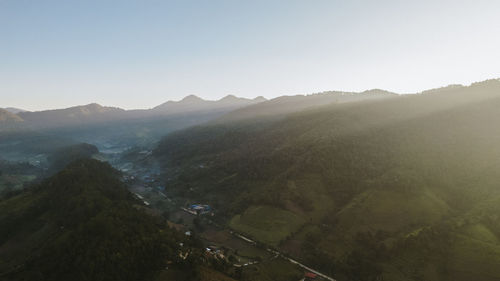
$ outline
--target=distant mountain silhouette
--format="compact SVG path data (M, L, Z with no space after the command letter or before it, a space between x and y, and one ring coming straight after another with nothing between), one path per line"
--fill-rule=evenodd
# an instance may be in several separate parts
M266 100L263 97L259 97L253 100L260 100L264 99L262 102L236 110L225 115L220 120L234 120L251 118L261 116L283 116L290 113L303 110L310 108L333 103L342 103L389 98L398 96L397 94L382 90L375 89L359 93L331 91L308 95L282 96L270 100Z
M163 114L174 114L194 112L213 111L229 111L250 105L265 101L265 98L261 97L254 99L250 99L237 97L233 95L228 95L220 100L214 101L204 100L194 95L190 95L179 101L169 101L158 106L152 109L157 113L161 112Z
M38 111L32 112L14 108L2 109L0 116L0 130L5 129L11 129L14 125L19 126L18 123L23 121L23 128L32 129L41 129L102 124L119 121L130 120L144 120L169 118L176 115L182 116L185 115L202 114L211 116L214 118L233 110L250 105L257 104L267 99L260 97L253 99L240 98L233 95L229 95L217 101L211 101L202 99L194 95L189 95L179 101L168 101L152 109L142 110L125 110L120 108L103 106L96 103L61 109Z
M21 112L17 115L22 118L29 126L35 128L58 127L70 125L81 125L91 123L112 121L122 118L126 111L125 110L113 107L105 107L95 103L86 105L71 107L70 108L32 112Z

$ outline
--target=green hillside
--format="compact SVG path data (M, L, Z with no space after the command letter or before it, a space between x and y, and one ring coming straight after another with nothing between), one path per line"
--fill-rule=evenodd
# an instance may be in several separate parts
M164 268L168 262L172 268L192 268L177 276L175 280L183 280L196 272L192 264L194 254L185 260L179 258L180 241L184 242L183 249L187 250L195 242L167 227L162 221L143 212L141 202L136 200L118 179L118 172L105 163L87 159L74 162L57 174L15 196L0 201L0 280L7 280L153 280L159 270Z
M341 280L417 280L500 280L500 271L495 265L500 257L498 238L500 211L495 203L499 201L500 133L500 80L489 80L466 87L452 86L419 94L350 103L336 103L290 114L285 119L267 118L222 118L220 122L192 128L168 135L154 152L163 163L168 193L211 203L231 227L270 245L276 245L303 261ZM290 220L282 224L282 216Z

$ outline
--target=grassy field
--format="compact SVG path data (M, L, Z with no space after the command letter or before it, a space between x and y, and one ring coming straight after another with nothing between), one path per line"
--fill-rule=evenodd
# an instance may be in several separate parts
M278 245L280 241L284 239L293 232L297 230L305 221L303 218L291 212L268 206L252 206L245 211L242 215L237 215L231 219L229 226L235 230L249 235L261 242L272 245Z
M203 281L236 281L236 280L230 277L212 269L205 267L201 267L200 270L200 280Z
M269 262L264 263L246 267L243 271L241 280L248 281L289 281L300 280L305 272L298 267L282 259L276 259Z
M287 184L287 194L294 194L302 200L308 200L312 206L311 210L300 210L303 212L296 212L301 213L312 222L316 223L320 223L324 216L331 212L335 207L335 205L329 197L328 187L322 182L321 177L317 174L308 173L292 180L289 180ZM293 208L291 211L295 211Z
M437 222L450 211L446 203L439 199L429 189L422 189L411 193L395 190L371 190L359 195L348 205L339 212L339 226L353 233L361 231L375 231L379 230L388 231L398 231L411 229L412 226L427 225Z
M488 281L499 280L498 267L500 263L500 244L489 241L490 237L496 240L496 237L491 237L491 234L482 227L479 227L474 229L476 233L472 236L459 235L453 245L449 264L450 272L450 280L462 281L471 280L481 280Z

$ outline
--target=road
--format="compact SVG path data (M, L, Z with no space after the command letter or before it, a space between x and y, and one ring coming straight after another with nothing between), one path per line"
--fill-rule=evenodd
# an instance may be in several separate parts
M269 248L265 249L269 252L281 257L286 260L304 269L330 281L336 281L336 279L335 279L315 270L293 259L288 257L281 253L275 250ZM231 234L243 240L248 243L250 243L254 245L258 244L257 243L251 239L242 235L232 231L230 231Z
M321 277L330 281L335 281L337 280L333 278L315 270L293 259L288 257L280 252L266 247L266 251L276 255L272 258L281 257L289 262L298 266ZM257 242L243 235L238 233L231 230L230 234L244 241L253 245L257 245ZM196 215L196 213L190 210L185 208L181 208L182 210L191 214Z

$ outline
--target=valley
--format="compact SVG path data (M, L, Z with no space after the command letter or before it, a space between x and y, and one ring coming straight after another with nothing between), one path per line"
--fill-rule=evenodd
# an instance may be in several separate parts
M496 187L498 160L498 128L489 125L500 117L496 111L500 86L499 80L489 80L468 86L443 88L411 96L401 96L382 91L371 91L355 94L329 92L306 96L283 97L214 115L203 122L193 124L190 115L184 115L176 126L162 122L164 138L158 132L139 135L133 125L117 131L137 134L132 138L122 138L113 133L116 123L109 130L105 124L91 125L84 130L73 125L63 128L34 131L3 131L0 149L4 158L0 185L5 200L19 196L80 159L92 159L108 163L120 173L120 180L128 189L142 212L167 226L180 236L195 240L193 250L179 252L182 259L194 256L198 277L246 281L280 281L309 279L320 280L465 280L472 276L481 276L482 280L496 280L500 275L495 265L499 256L496 202L500 195ZM168 265L157 273L155 280L160 281L185 274L181 266L173 270Z
M0 0L0 281L500 281L500 47L500 1L342 1L259 0L255 1L201 0L124 1Z

